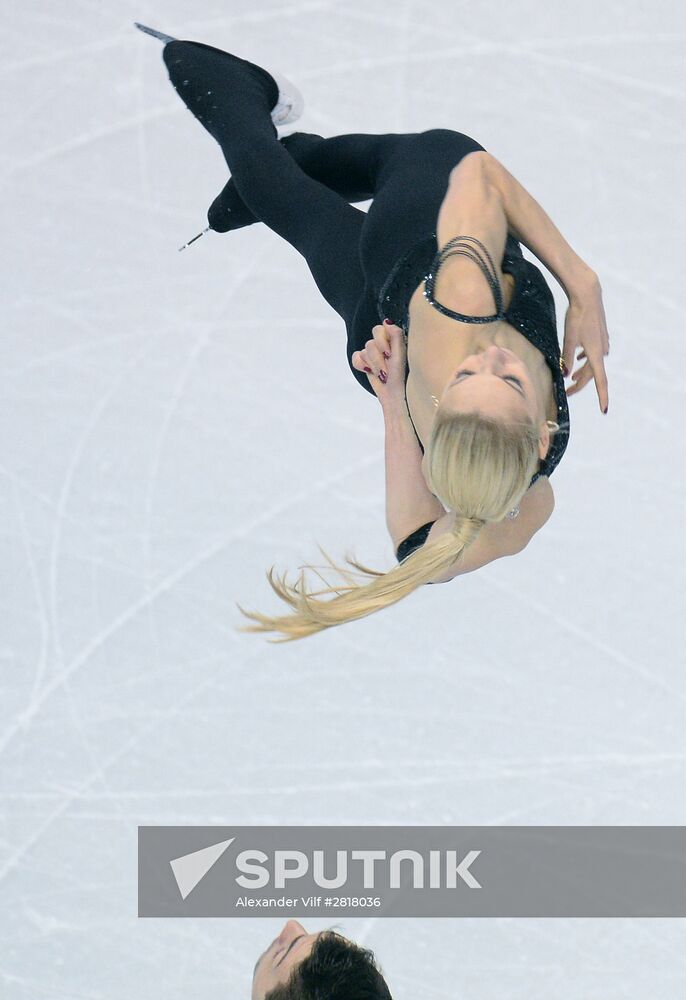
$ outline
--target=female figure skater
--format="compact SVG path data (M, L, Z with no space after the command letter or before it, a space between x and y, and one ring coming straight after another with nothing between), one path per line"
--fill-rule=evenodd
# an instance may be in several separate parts
M175 40L138 26L166 42L162 55L171 81L186 106L219 144L232 176L208 211L209 228L223 233L261 220L303 254L321 294L347 324L347 359L357 382L380 399L385 425L386 517L399 564L384 574L346 556L346 568L325 557L344 582L309 591L303 569L295 584L268 572L269 583L292 611L278 618L240 609L253 623L244 630L279 633L283 642L370 614L403 598L422 584L443 583L501 557L519 552L551 515L554 504L549 478L568 445L568 398L594 378L602 412L608 413L608 391L603 359L610 348L598 276L574 252L539 205L492 155L471 137L445 128L412 134L320 136L298 132L279 140L276 125L294 121L302 111L302 97L292 83L236 56L199 43ZM521 242L553 273L568 297L562 357L558 345L553 297L539 269L522 256ZM374 198L367 214L349 204ZM564 376L571 374L572 385L565 391Z

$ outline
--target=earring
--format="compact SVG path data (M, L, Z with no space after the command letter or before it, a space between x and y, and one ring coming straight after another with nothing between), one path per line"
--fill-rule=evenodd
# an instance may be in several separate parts
M431 398L434 402L434 406L437 407L439 406L439 401L432 393Z
M552 420L547 420L546 422L547 426L550 431L557 431L561 428L558 423Z
M507 517L511 519L515 518L519 515L520 511L520 507L518 505L508 512Z

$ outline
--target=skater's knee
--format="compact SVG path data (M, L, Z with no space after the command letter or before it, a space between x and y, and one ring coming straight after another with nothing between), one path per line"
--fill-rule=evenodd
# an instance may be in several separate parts
M452 129L442 128L434 128L422 133L431 143L435 143L440 148L449 148L454 149L457 154L464 155L468 152L479 150L483 150L484 147L476 140L470 136Z

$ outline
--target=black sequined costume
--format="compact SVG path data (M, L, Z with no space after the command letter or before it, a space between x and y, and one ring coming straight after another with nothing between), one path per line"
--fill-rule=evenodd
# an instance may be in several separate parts
M514 277L515 285L509 307L504 310L498 281L495 277L492 261L485 261L478 251L470 253L470 245L479 242L470 237L455 237L439 254L435 231L412 246L396 263L379 293L377 309L380 320L388 316L401 326L409 337L409 302L418 285L426 278L425 297L440 312L462 322L487 323L502 319L519 331L544 355L552 376L557 409L557 422L561 428L552 437L549 450L531 481L532 485L540 475L550 476L567 448L569 428L569 413L557 334L553 296L538 267L524 258L519 243L509 234L500 268ZM497 311L492 316L476 317L456 313L435 300L433 293L437 271L452 249L459 249L478 263L492 289ZM420 527L401 543L396 553L400 561L423 544L434 520Z
M519 331L543 354L551 371L557 407L557 421L561 430L555 433L548 453L533 478L532 483L541 475L550 476L562 457L568 444L569 414L557 334L554 302L552 294L539 269L524 257L518 242L508 235L501 267L514 278L515 286L509 307L503 311L501 303L495 315L483 317L458 316L461 322L484 323L502 319ZM410 337L408 303L423 278L431 275L437 263L437 249L436 234L432 233L412 247L395 265L379 294L378 309L379 323L387 316L402 327ZM434 301L432 305L448 316L453 313ZM432 289L433 281L427 281L427 292Z
M197 42L170 41L162 52L172 84L190 111L218 143L232 176L210 207L208 218L211 228L225 232L261 221L302 254L323 297L344 320L347 332L347 357L352 374L363 388L374 394L366 375L353 368L351 358L372 337L372 327L386 316L406 325L409 298L430 268L437 249L433 231L452 170L467 154L485 148L474 139L455 130L435 128L420 133L352 134L327 138L299 131L280 139L269 114L279 95L278 85L267 71L245 60ZM564 451L568 415L560 372L552 296L539 271L522 257L518 244L509 238L502 267L514 275L517 286L509 309L502 315L544 353L554 374L562 432L556 435L554 445L540 472L550 474ZM367 213L349 203L374 199Z

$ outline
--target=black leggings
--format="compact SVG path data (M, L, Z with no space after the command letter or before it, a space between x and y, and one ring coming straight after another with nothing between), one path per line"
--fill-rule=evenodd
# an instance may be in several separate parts
M350 134L329 138L298 132L279 140L269 112L263 81L249 78L264 72L226 66L226 74L232 77L232 99L222 102L221 147L231 173L228 202L233 198L237 218L260 220L293 246L305 259L322 296L344 320L348 334L347 355L352 372L363 387L370 390L366 374L353 370L350 356L372 337L371 325L379 321L372 308L377 294L397 258L415 241L435 231L437 215L447 187L450 172L466 153L484 148L469 136L444 128L409 134ZM353 207L349 202L374 200L368 212Z

